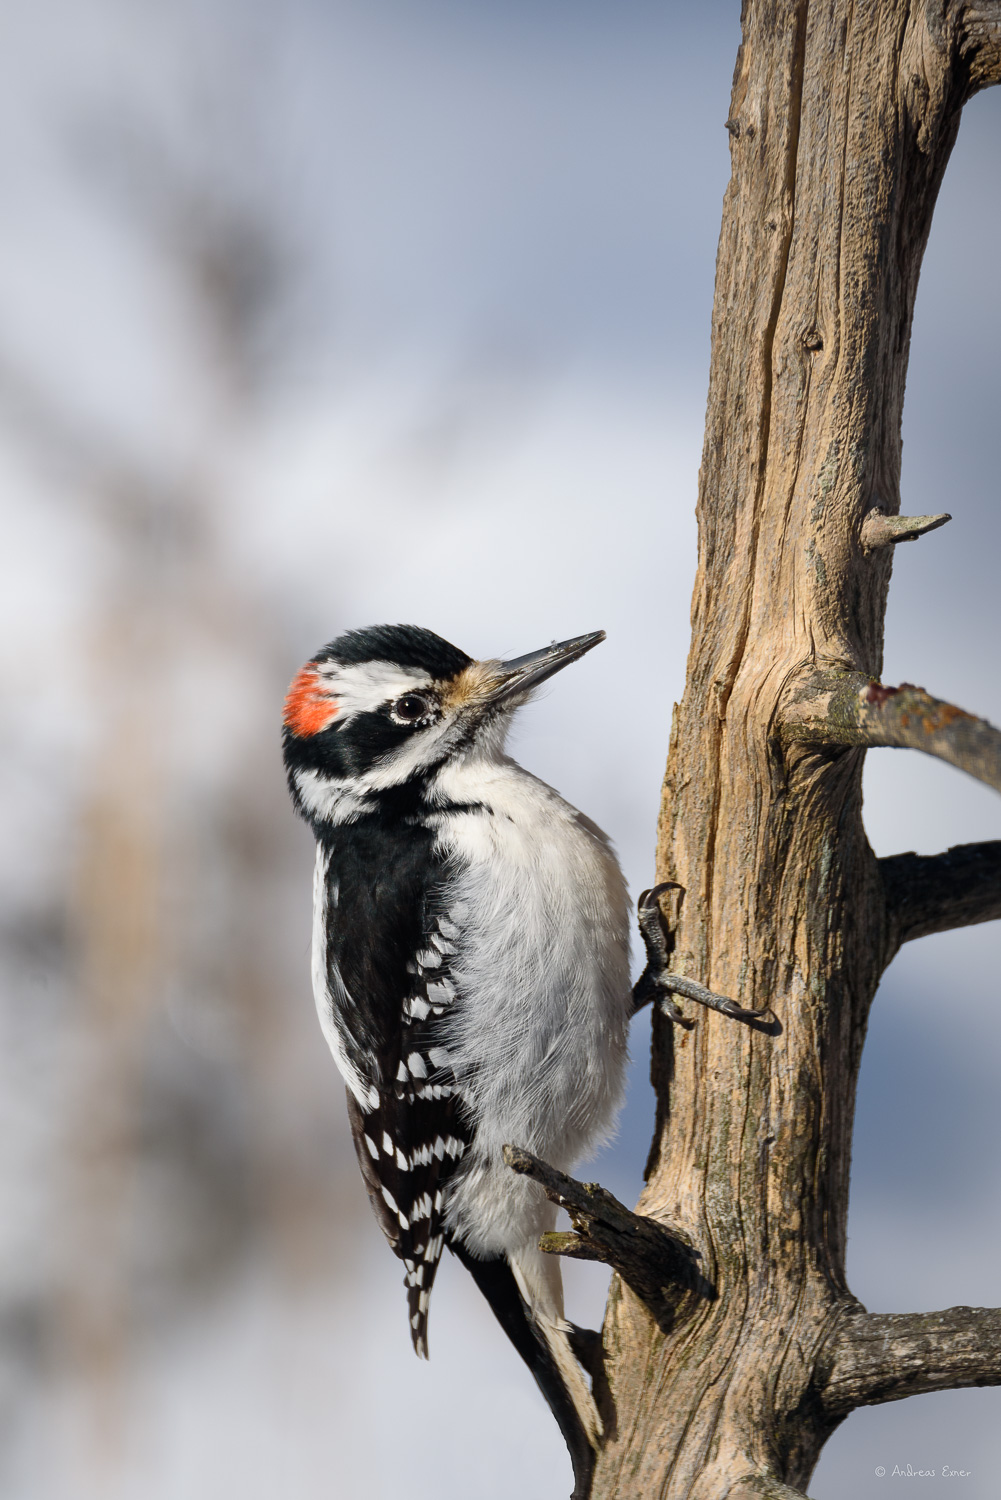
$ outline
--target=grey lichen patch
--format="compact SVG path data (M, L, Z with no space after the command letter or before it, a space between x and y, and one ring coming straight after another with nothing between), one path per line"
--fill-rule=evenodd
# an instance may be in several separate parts
M840 469L840 445L838 439L833 439L829 446L826 457L817 474L818 494L811 511L810 521L815 524L821 520L826 506L827 498L835 483Z
M816 545L815 539L811 538L806 547L807 564L814 572L818 582L823 587L827 585L827 572L823 557Z

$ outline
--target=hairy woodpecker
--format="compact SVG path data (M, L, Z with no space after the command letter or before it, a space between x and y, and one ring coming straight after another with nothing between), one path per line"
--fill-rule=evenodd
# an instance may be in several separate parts
M316 835L312 982L321 1023L346 1085L352 1136L374 1211L405 1272L413 1345L426 1358L429 1297L444 1245L468 1268L550 1403L571 1452L578 1495L585 1494L601 1423L571 1345L576 1330L565 1320L560 1262L537 1247L557 1212L537 1185L505 1168L501 1147L514 1142L566 1170L609 1131L620 1099L632 1000L628 965L629 917L626 885L608 839L592 822L503 752L511 716L535 687L605 639L596 631L510 661L475 660L426 629L398 624L350 631L317 652L292 681L284 711L284 756L293 803Z

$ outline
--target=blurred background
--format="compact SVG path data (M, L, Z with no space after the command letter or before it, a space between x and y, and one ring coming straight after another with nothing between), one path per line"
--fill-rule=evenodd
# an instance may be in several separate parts
M521 717L514 752L602 824L617 842L635 895L649 881L671 703L682 693L716 237L729 160L724 124L740 23L737 1L455 0L36 0L0 10L0 492L3 496L0 1099L0 1494L13 1500L138 1500L555 1495L569 1491L570 1469L555 1424L467 1278L447 1262L435 1290L429 1366L411 1356L399 1271L369 1212L348 1141L342 1090L315 1021L308 977L312 840L290 815L279 763L278 720L287 679L320 644L351 625L414 619L479 655L513 654L601 626L610 638ZM909 945L878 995L861 1080L851 1221L850 1282L873 1311L999 1303L999 931L988 926ZM912 680L998 721L998 348L1001 343L1001 93L969 106L935 220L918 302L905 426L904 509L954 513L948 529L898 551L888 619L886 681ZM924 1480L924 1494L995 1497L1001 1483L1001 1395L971 1390L856 1413L831 1440L810 1493L883 1495L894 1465L972 1470L970 1478ZM1001 805L989 791L925 757L883 750L868 757L867 826L879 854L1001 836ZM628 1202L636 1197L652 1126L645 1019L637 1020L623 1128L593 1171ZM597 1324L605 1295L600 1269L568 1266L571 1314Z

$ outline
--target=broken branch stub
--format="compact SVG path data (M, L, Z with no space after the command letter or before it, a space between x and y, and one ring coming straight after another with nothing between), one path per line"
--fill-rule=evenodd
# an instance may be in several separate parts
M943 526L953 518L950 513L916 516L887 516L876 508L868 513L863 522L860 535L863 547L868 551L900 542L914 540Z
M579 1182L518 1146L504 1145L503 1153L506 1166L540 1184L550 1201L568 1211L573 1231L545 1234L539 1239L542 1250L575 1258L601 1261L612 1267L643 1302L664 1331L672 1327L702 1299L711 1299L716 1292L700 1271L698 1253L685 1238L653 1219L632 1212L599 1184Z

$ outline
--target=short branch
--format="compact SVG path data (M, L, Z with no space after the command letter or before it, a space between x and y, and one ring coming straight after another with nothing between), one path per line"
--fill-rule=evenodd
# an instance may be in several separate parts
M953 518L949 513L918 516L887 516L875 508L866 516L861 529L861 540L864 548L869 551L900 542L913 540L944 525Z
M600 1185L578 1182L517 1146L505 1145L504 1160L512 1170L537 1182L552 1202L568 1211L574 1232L545 1234L540 1241L542 1250L575 1258L601 1261L613 1267L648 1308L664 1331L677 1323L680 1314L701 1297L712 1297L715 1291L700 1272L697 1253L683 1237L653 1219L633 1213Z
M913 748L945 760L979 780L1001 791L1001 733L988 723L907 683L897 688L881 686L860 673L818 673L793 692L782 713L779 730L784 741L832 745L887 746Z
M923 936L1001 918L1001 840L956 846L941 854L928 856L906 853L878 860L883 882L894 952L905 942Z
M977 1309L961 1306L937 1312L912 1314L850 1314L835 1328L826 1352L829 1363L821 1383L823 1404L831 1415L839 1418L858 1406L898 1400L911 1395L956 1388L1001 1384L1001 1308Z
M1001 3L997 0L976 0L973 4L953 5L953 9L959 12L960 25L959 50L968 74L967 98L984 88L1001 82Z

